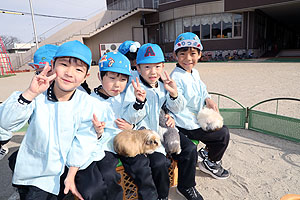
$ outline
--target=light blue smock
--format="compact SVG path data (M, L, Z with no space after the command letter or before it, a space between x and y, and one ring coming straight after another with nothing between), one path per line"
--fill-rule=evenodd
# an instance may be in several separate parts
M81 91L77 90L69 101L58 102L50 101L47 96L47 91L39 95L28 105L22 105L17 101L21 92L15 92L0 106L0 127L7 131L12 131L20 129L30 118L30 124L19 149L12 183L19 185L32 185L52 194L58 194L60 186L60 176L64 171L65 165L82 168L83 164L90 158L92 152L95 148L97 143L97 136L92 123L93 113L96 114L99 120L104 120L104 112L97 112L97 108L102 107L102 104L94 98Z
M131 71L131 76L129 76L129 78L128 83L127 83L124 91L122 92L125 92L127 90L128 86L132 84L132 80L134 80L134 82L136 82L136 78L139 78L139 74L138 71L134 70L136 71Z
M175 67L170 76L175 81L177 86L178 92L180 94L184 97L184 110L179 113L173 113L175 118L176 126L189 130L192 130L200 128L200 126L197 120L197 114L202 108L205 104L205 99L210 97L207 91L206 85L201 81L199 74L197 70L193 68L191 73L186 72L185 70L177 66Z
M136 130L142 127L153 130L158 132L159 126L159 114L162 106L166 101L166 107L174 113L179 113L183 108L183 100L184 102L183 96L178 93L178 97L174 100L171 100L169 93L164 87L164 84L158 80L158 87L154 88L147 86L139 79L141 87L146 91L146 97L147 101L142 109L136 110L133 106L136 100L134 93L134 89L132 85L127 88L124 100L123 107L122 118L123 118L130 123L136 125ZM163 146L161 145L156 151L166 154Z
M116 154L113 147L113 140L116 135L121 131L117 126L115 122L116 119L121 117L120 116L122 108L122 104L124 97L124 93L113 97L108 97L110 98L106 99L93 92L91 96L95 97L97 100L104 103L110 108L110 112L107 113L109 120L106 124L105 127L104 132L99 140L99 144L103 150L107 151L112 152Z
M9 140L12 138L12 132L6 130L0 127L0 141L4 141ZM1 106L0 108L1 110Z

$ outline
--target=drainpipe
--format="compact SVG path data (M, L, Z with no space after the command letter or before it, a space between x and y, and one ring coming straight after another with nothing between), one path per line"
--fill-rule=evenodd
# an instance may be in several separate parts
M142 29L143 36L143 44L145 44L145 29L144 31L145 27L145 17L143 12L142 15L141 23L143 30Z

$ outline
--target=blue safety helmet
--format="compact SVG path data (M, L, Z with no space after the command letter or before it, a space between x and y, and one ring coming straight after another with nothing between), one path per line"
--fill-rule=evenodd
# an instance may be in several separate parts
M119 46L118 51L123 54L125 55L125 54L129 52L134 53L136 53L141 46L139 42L131 41L126 41L124 42Z
M197 35L191 32L187 32L179 35L175 41L174 46L174 51L176 51L178 49L186 47L193 47L199 49L201 52L203 49L203 47L199 38Z
M131 69L130 62L126 56L119 52L109 52L100 58L99 63L99 68L100 72L105 71L107 71L119 73L131 76Z
M54 57L54 59L60 57L72 57L77 58L84 62L88 65L88 69L91 66L92 56L91 50L85 45L79 41L77 40L73 40L75 41L70 41L63 44L59 47Z
M51 61L55 55L57 50L59 47L55 45L49 44L45 44L47 45L42 46L36 50L36 51L34 54L33 61L32 63L28 63L29 65L30 66L36 70L39 69L44 68L44 67L47 61L51 66Z
M143 64L158 63L165 62L164 55L162 50L159 45L155 44L148 43L143 45L142 45L137 54L137 58L136 60L137 64Z

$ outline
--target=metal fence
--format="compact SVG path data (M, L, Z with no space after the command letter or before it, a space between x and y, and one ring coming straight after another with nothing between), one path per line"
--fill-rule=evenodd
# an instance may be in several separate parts
M300 99L292 98L275 98L271 99L265 100L256 104L248 109L248 129L263 133L272 135L290 140L300 142L300 119L295 118L281 115L278 115L278 105L279 101L294 101L300 103ZM276 107L275 114L256 110L253 109L257 106L268 102L272 102L276 101Z
M220 113L222 116L224 120L224 124L229 128L245 128L246 120L246 109L244 106L234 99L225 95L213 92L210 92L211 95L216 95L217 97L217 102L219 109ZM221 102L220 97L224 97L226 99L235 103L239 108L220 108L220 104Z
M278 115L278 105L279 101L293 101L300 104L300 99L292 98L278 98L268 99L258 103L249 108L246 108L241 104L232 98L222 94L210 92L211 95L216 95L218 99L217 98L217 103L221 114L224 119L224 124L230 128L240 128L245 129L248 122L248 129L286 139L293 141L300 142L300 119L294 117L288 116ZM256 107L262 104L272 101L276 103L275 113L266 112L266 111L255 110ZM220 108L220 97L224 97L229 100L237 104L241 108Z

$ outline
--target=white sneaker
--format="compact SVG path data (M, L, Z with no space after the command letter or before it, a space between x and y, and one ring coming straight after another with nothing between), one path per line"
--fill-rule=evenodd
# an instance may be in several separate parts
M201 148L198 152L198 162L200 163L201 162L206 158L208 158L208 152L205 148Z
M199 163L199 167L201 171L208 174L217 179L227 179L230 175L229 171L223 168L221 164L223 163L221 161L217 162L212 162L207 158L205 159Z
M7 147L3 145L0 149L0 160L2 160L5 156L6 155L7 155L9 151Z

